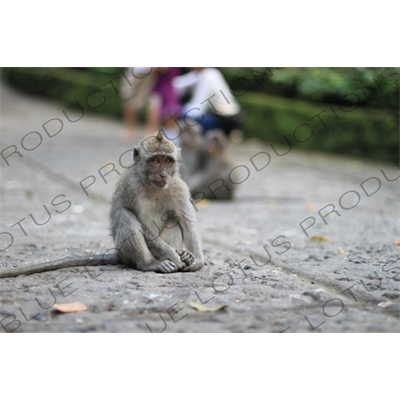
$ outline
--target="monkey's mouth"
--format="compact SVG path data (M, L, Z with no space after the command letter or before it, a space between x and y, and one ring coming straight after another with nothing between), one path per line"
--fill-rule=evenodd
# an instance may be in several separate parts
M158 180L154 181L154 183L157 187L161 188L165 188L167 186L168 182L166 179L161 179L163 180Z

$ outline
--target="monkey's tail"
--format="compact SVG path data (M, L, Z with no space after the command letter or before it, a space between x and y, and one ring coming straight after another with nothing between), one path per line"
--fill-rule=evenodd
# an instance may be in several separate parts
M22 274L26 275L36 273L80 266L90 266L113 265L122 264L122 261L117 254L99 254L97 255L93 255L81 257L67 257L62 259L50 261L43 263L34 265L22 266L18 266L9 270L0 270L0 278L15 277Z

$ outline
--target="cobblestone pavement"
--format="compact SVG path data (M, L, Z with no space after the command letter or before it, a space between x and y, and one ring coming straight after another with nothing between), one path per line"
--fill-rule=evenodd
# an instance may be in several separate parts
M160 274L139 272L122 266L80 267L0 280L0 332L400 332L400 229L399 225L400 173L397 165L277 148L252 139L231 147L235 162L244 182L238 185L235 200L230 202L203 202L198 205L198 222L204 246L206 267L195 273ZM23 94L2 83L0 88L1 104L1 220L0 231L0 269L64 257L72 247L91 246L100 241L102 251L113 247L108 228L109 203L118 175L129 162L130 145L120 141L123 126L121 122L65 109L57 103ZM70 303L76 301L84 303L89 310L75 313L58 313L50 310L54 303ZM194 309L192 301L211 309L205 312Z

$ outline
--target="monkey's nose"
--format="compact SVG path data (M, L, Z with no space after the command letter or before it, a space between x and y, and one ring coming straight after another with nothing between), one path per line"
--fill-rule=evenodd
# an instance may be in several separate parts
M159 173L160 177L166 177L166 175L167 175L165 171L162 171Z

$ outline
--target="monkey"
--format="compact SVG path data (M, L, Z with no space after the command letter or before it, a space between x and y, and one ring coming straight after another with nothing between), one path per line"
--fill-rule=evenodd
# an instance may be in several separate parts
M16 267L9 271L0 271L0 278L10 277L77 266L108 265L122 264L143 271L153 271L162 273L189 272L201 269L204 263L201 240L196 221L195 209L191 201L189 188L180 176L179 162L180 150L172 142L165 138L161 131L157 131L155 135L144 139L133 150L133 165L122 174L112 197L110 215L110 228L117 252L112 254L92 255L81 257L70 257L31 266Z
M190 200L190 192L188 186L180 177L179 163L180 151L172 142L164 137L162 131L158 131L156 135L143 140L133 151L134 163L131 171L126 171L122 176L113 196L110 215L112 236L117 249L122 260L125 265L132 265L142 271L154 271L166 273L180 271L195 271L203 267L203 256L200 237L197 226L195 210Z
M208 152L206 148L205 137L202 135L200 129L196 126L188 125L184 127L181 133L181 171L182 178L187 183L190 178L191 177L198 172L204 170L206 166L208 156Z
M197 194L203 194L202 198L218 200L233 200L236 187L231 183L239 181L236 177L237 173L234 169L234 165L231 159L229 151L229 141L222 131L216 129L205 132L205 140L206 158L203 163L203 167L187 179L187 183L194 199Z

